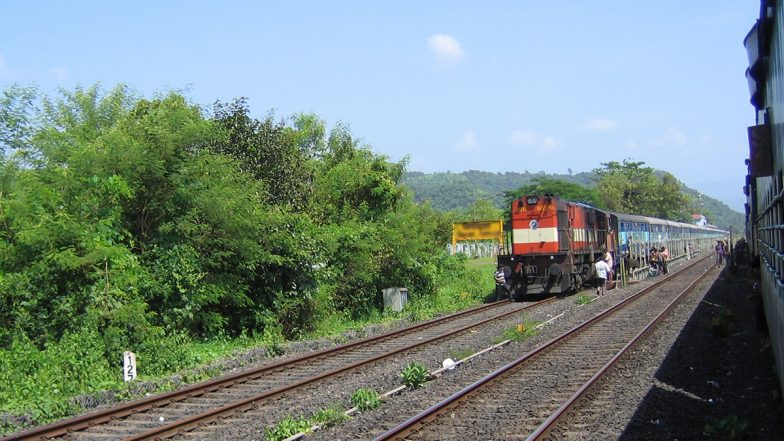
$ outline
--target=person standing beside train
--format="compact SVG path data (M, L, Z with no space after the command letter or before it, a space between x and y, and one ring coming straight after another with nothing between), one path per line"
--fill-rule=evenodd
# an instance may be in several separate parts
M608 251L606 251L603 257L603 259L608 265L609 271L608 269L607 280L609 286L614 279L615 270L614 272L614 263L612 254Z
M659 256L661 267L662 273L667 274L668 274L668 268L669 252L666 247L661 247L659 252Z
M724 246L722 241L718 240L716 245L715 247L716 259L716 263L715 268L717 268L723 265L724 251Z
M610 269L609 264L603 259L599 259L595 264L595 268L597 280L597 296L601 296L605 295L606 287L606 283Z
M659 268L658 267L658 253L656 247L652 247L650 251L649 258L649 264L651 269L654 273L658 273Z

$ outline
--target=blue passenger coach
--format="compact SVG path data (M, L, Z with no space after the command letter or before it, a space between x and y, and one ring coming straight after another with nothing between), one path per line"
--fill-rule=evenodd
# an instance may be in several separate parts
M716 240L726 240L728 232L719 229L631 214L610 212L611 226L617 233L618 240L615 255L625 258L626 264L630 266L629 272L632 276L641 277L648 271L650 264L650 250L654 248L659 249L667 247L671 259L688 258L702 250L712 250ZM616 259L616 266L620 264L620 259Z

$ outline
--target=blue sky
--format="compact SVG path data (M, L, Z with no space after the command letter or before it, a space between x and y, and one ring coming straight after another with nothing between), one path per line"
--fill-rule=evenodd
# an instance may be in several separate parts
M99 82L108 89L121 82L146 95L181 88L194 103L209 108L214 101L244 96L259 118L272 109L282 118L299 112L316 112L331 126L341 120L376 151L397 160L409 155L409 170L429 172L469 170L560 173L589 171L608 161L629 158L672 173L689 186L742 211L747 142L746 127L755 123L744 73L748 63L742 41L759 14L759 0L576 1L311 1L131 1L5 1L0 4L0 89L10 84L35 85L45 94Z

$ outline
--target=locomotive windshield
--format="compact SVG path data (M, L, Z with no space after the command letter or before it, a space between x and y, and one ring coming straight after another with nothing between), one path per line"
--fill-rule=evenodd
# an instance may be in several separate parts
M528 205L535 205L538 203L539 199L538 197L534 196L529 196L526 201Z

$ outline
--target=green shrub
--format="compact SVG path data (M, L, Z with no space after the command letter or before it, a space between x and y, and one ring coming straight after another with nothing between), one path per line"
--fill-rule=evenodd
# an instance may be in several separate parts
M712 330L713 334L718 337L725 338L731 335L734 326L733 323L733 318L732 309L724 307L719 310L717 314L713 315L711 322Z
M583 294L576 297L575 302L577 305L581 305L588 304L593 302L593 298L589 295L588 295Z
M346 415L344 410L339 404L333 404L314 413L313 418L313 422L318 424L325 428L337 425L347 421L350 417Z
M502 337L495 340L495 344L505 340L510 340L516 342L521 342L538 334L538 330L534 327L540 323L531 321L525 321L512 328L508 328L503 331Z
M421 364L412 362L404 368L401 374L403 384L412 389L417 389L429 379L429 373L426 367Z
M8 350L0 349L0 411L14 412L29 411L37 422L42 423L70 415L78 409L68 402L68 398L80 393L97 391L121 380L122 371L118 363L114 369L103 357L103 341L95 332L88 329L82 329L78 333L65 335L59 342L48 344L44 350L39 349L24 337L17 337ZM118 354L119 361L122 354Z
M361 388L354 392L351 397L351 403L361 412L363 412L375 409L381 405L381 399L379 393L373 389L365 388Z
M288 438L300 432L307 433L312 425L311 422L305 419L301 418L296 419L288 415L275 426L270 428L265 428L265 438L269 441L280 441Z
M704 433L710 440L721 441L733 441L745 439L749 436L747 431L748 427L748 421L741 419L734 415L706 424L704 429Z

